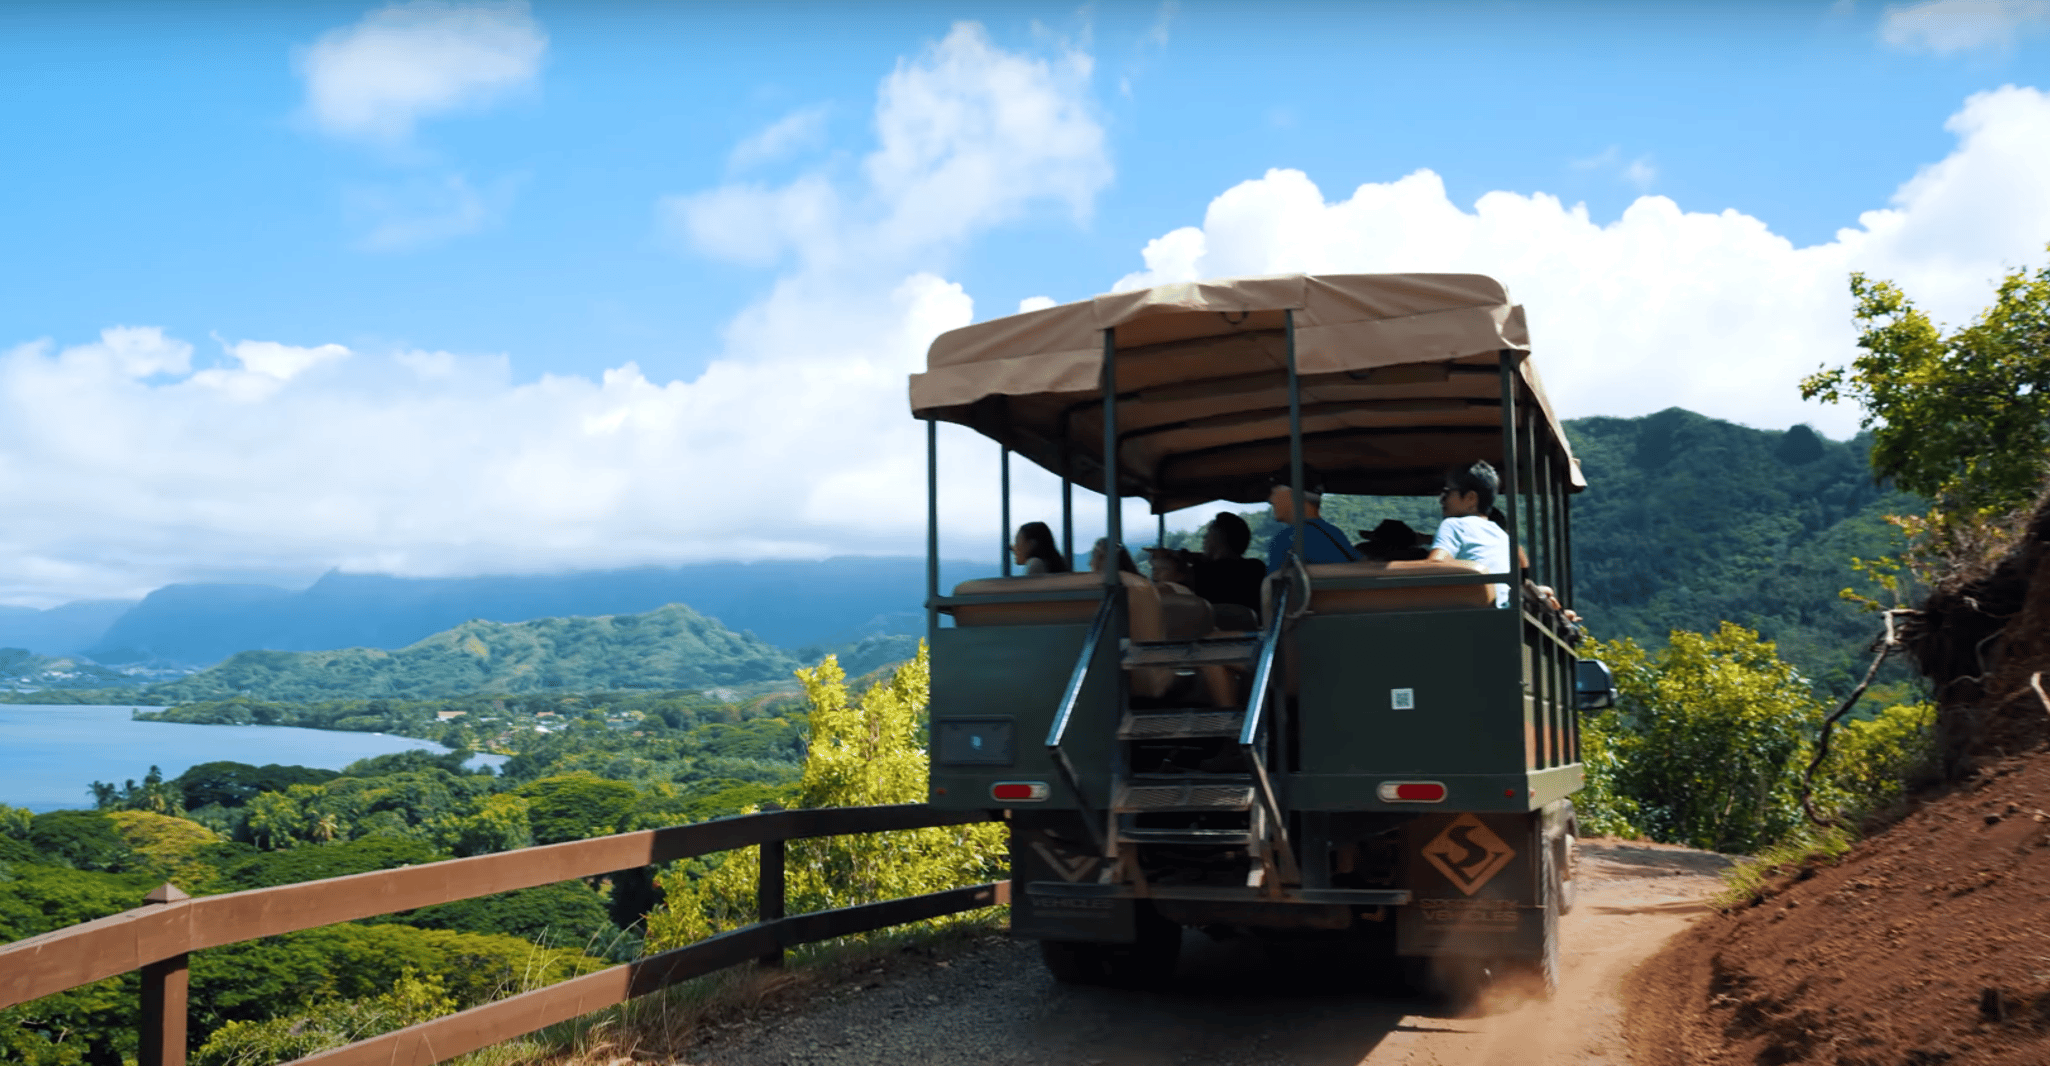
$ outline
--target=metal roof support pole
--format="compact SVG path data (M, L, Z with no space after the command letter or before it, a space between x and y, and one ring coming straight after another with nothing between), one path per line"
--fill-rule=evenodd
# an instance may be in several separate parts
M1549 436L1539 443L1538 419L1533 418L1532 448L1533 509L1538 531L1536 569L1538 583L1547 586L1555 585L1556 553L1554 509L1556 501L1556 480L1553 459L1555 452L1548 444ZM1539 645L1543 650L1543 703L1546 732L1545 764L1548 768L1568 764L1565 717L1568 713L1564 682L1567 669L1555 645L1549 641L1541 641Z
M1000 453L1000 489L1001 497L1000 556L1002 577L1011 577L1013 572L1013 556L1011 550L1012 536L1010 478L1010 448L1003 446Z
M1072 492L1073 484L1068 472L1068 452L1064 441L1062 457L1062 482L1061 489L1063 554L1072 569L1075 565L1075 559L1073 539L1073 507Z
M1570 476L1571 468L1569 463L1565 472L1569 483L1562 485L1560 513L1560 537L1562 545L1561 561L1563 566L1562 583L1556 587L1563 606L1570 608L1574 606L1573 584L1574 578L1572 549L1570 487Z
M1517 472L1517 484L1523 487L1523 553L1531 559L1528 576L1533 579L1533 584L1545 584L1540 580L1535 580L1543 563L1537 561L1537 550L1544 546L1544 535L1537 526L1537 508L1543 505L1537 502L1537 441L1537 415L1525 414L1517 443L1517 454L1523 461Z
M1551 444L1549 434L1543 436L1545 443L1538 446L1533 459L1538 508L1537 515L1539 544L1543 550L1543 561L1539 583L1546 586L1556 586L1556 551L1555 546L1556 520L1555 516L1557 480L1553 460L1556 450Z
M1509 540L1508 551L1508 568L1510 572L1508 603L1511 609L1520 609L1521 598L1520 581L1516 574L1519 543L1517 526L1518 512L1516 496L1518 489L1518 422L1516 406L1516 352L1504 349L1500 354L1501 400L1504 460L1501 476L1501 497L1505 507Z
M1104 433L1104 492L1106 496L1106 539L1108 557L1105 561L1105 585L1114 587L1121 586L1119 555L1123 548L1121 521L1121 497L1119 491L1119 472L1117 422L1116 342L1114 327L1103 330L1103 353L1102 382Z
M1297 365L1295 328L1292 309L1284 309L1286 367L1289 404L1291 509L1293 520L1293 541L1292 554L1299 558L1304 557L1305 546L1304 465L1303 458L1300 386Z
M1541 576L1544 563L1539 557L1544 544L1541 523L1541 480L1538 471L1542 459L1537 426L1538 420L1534 415L1523 418L1519 446L1524 470L1520 479L1524 497L1523 542L1526 546L1525 551L1531 558L1528 576L1537 584L1544 583Z
M1157 529L1156 546L1165 548L1165 514L1161 513L1157 515Z
M937 473L937 420L928 418L927 423L928 513L926 582L927 586L926 607L927 636L928 644L934 641L938 627L938 599L939 591Z

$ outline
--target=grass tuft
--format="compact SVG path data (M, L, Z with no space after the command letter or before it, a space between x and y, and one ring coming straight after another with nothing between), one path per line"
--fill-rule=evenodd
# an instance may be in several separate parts
M1723 872L1724 888L1709 898L1709 903L1719 909L1747 906L1763 900L1786 878L1800 878L1805 871L1832 864L1851 849L1857 838L1851 831L1841 828L1828 828L1802 833L1794 838L1768 847L1756 855L1742 859Z

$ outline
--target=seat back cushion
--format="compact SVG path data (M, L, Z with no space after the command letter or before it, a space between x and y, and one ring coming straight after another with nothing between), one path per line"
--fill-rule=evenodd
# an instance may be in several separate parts
M1318 614L1338 614L1487 607L1494 605L1494 584L1426 584L1393 588L1363 589L1314 589L1309 609ZM1447 560L1389 571L1377 563L1364 562L1308 565L1306 569L1314 585L1319 578L1392 575L1415 577L1435 575L1456 576L1486 573L1478 564L1459 560Z

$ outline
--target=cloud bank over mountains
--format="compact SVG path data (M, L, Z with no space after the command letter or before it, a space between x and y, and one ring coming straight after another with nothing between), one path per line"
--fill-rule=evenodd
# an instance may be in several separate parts
M130 595L223 565L297 573L329 567L414 575L521 572L693 561L922 551L925 431L908 417L905 382L934 336L977 317L973 295L947 276L959 254L990 229L1043 213L1086 221L1115 167L1087 52L1056 44L1035 55L997 47L977 25L962 24L881 79L872 115L876 146L857 166L802 168L780 185L750 180L751 162L803 156L825 111L805 108L736 145L729 182L651 203L652 224L687 254L778 267L774 283L723 327L722 353L694 380L652 380L628 360L596 379L562 374L516 382L501 354L348 348L320 336L217 340L217 352L146 326L109 327L97 340L31 341L0 353L0 602L42 606L77 598ZM1808 421L1838 437L1855 428L1856 412L1800 405L1792 386L1801 375L1852 354L1846 273L1857 269L1893 279L1951 323L1984 305L2004 269L2041 263L2050 230L2050 95L2010 87L1968 99L1948 124L1958 144L1827 244L1797 248L1760 219L1646 196L1606 224L1546 193L1497 192L1456 205L1428 169L1329 197L1310 174L1277 169L1220 192L1202 216L1133 250L1137 273L1094 282L1104 290L1204 276L1285 271L1476 270L1498 275L1527 307L1548 383L1564 415L1635 414L1677 405L1756 426ZM518 5L501 5L497 47L443 52L457 72L362 98L314 105L335 133L377 141L406 137L422 117L492 99L531 80L545 38ZM943 428L949 554L993 554L998 538L994 445ZM440 38L426 31L391 46L376 15L332 42L335 85L379 55L420 56ZM1051 482L1020 475L1019 519L1059 513ZM466 8L408 5L416 24Z

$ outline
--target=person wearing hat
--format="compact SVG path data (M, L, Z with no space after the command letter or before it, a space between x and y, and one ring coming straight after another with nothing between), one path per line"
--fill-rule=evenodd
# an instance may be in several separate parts
M1320 518L1321 480L1309 466L1303 468L1302 514L1304 543L1299 551L1305 563L1333 563L1357 561L1359 557L1338 527ZM1275 573L1285 565L1294 546L1295 495L1291 486L1290 472L1285 468L1271 477L1269 502L1275 519L1285 527L1270 539L1267 551L1268 573Z
M1372 531L1358 531L1363 541L1354 546L1365 559L1385 561L1408 560L1420 560L1427 557L1428 549L1419 545L1417 532L1405 522L1394 518L1384 520Z

